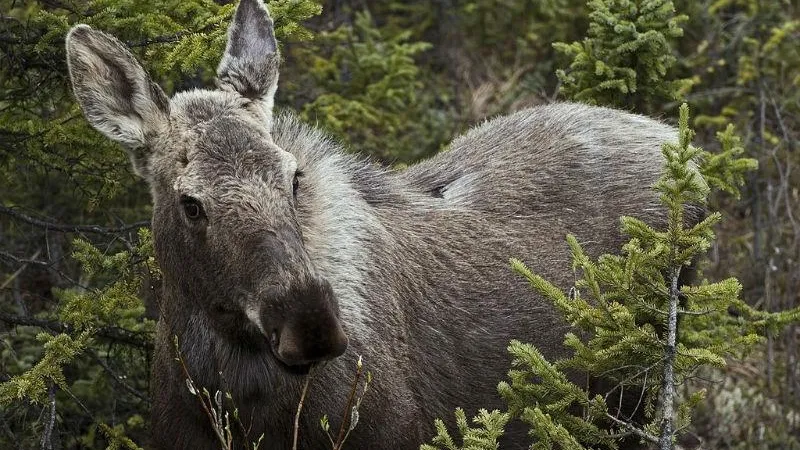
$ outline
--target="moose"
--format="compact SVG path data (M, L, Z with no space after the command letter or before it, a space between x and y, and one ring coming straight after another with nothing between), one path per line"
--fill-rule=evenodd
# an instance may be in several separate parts
M152 226L156 257L164 273L152 377L152 447L196 450L219 448L212 427L187 386L184 370L176 361L176 343L196 386L228 393L253 436L265 435L261 448L291 449L296 407L308 372L314 373L299 421L299 449L331 448L318 420L326 413L335 420L347 400L356 359L360 354L375 377L346 446L355 449L413 449L433 437L435 417L449 418L456 406L472 414L479 408L503 408L495 387L508 370L510 358L505 350L511 338L533 343L550 359L564 354L563 337L569 326L548 301L534 294L523 278L510 271L509 257L520 257L531 269L566 289L575 281L564 236L572 232L591 255L613 251L622 244L618 216L633 215L659 226L667 219L651 187L661 173L661 143L678 140L676 129L652 119L612 109L567 103L541 105L487 121L454 140L446 151L402 170L393 170L351 153L290 113L273 114L280 58L271 17L261 0L241 0L229 29L227 45L217 70L217 89L179 92L169 99L120 41L86 25L76 25L66 37L67 62L75 95L91 125L127 150L135 172L149 184L154 205ZM503 437L502 448L528 448L526 429L511 427ZM240 434L236 445L249 445Z

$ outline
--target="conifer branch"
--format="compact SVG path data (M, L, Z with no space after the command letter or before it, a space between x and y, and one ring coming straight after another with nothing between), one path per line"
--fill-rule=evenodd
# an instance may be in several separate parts
M157 36L139 41L126 41L125 44L131 48L148 46L154 44L169 43L173 43L177 42L186 36L194 34L204 34L216 28L219 28L220 24L218 23L211 23L197 30L184 30L172 34Z
M0 205L0 214L4 214L21 221L37 227L52 231L76 233L86 232L107 235L119 234L150 226L150 220L141 221L116 227L105 227L97 225L84 225L62 224L37 219L22 213L13 208Z
M135 332L116 327L103 327L93 331L93 335L102 337L115 342L142 349L149 352L153 352L153 344L144 335L140 336ZM37 319L33 317L14 315L0 312L0 321L12 326L33 326L59 333L68 333L77 331L74 327L58 321Z

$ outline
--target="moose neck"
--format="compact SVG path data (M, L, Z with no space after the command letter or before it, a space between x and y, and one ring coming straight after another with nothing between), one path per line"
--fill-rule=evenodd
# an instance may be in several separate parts
M331 283L338 299L341 319L352 335L357 335L361 338L387 340L384 332L366 324L375 318L370 316L374 310L386 311L386 306L379 309L372 305L368 293L370 278L369 273L377 271L375 266L386 262L377 252L386 245L396 240L385 224L382 205L397 204L397 199L393 198L399 190L392 188L393 179L385 169L360 157L348 154L317 130L301 123L291 115L277 116L272 135L277 145L294 154L304 173L298 199L298 217L308 255L319 274Z

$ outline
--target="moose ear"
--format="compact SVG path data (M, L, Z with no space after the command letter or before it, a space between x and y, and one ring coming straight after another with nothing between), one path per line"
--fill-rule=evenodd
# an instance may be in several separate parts
M262 0L241 0L238 6L233 20L228 29L228 39L226 49L217 71L219 86L224 89L231 89L248 98L258 100L267 117L269 130L271 126L271 117L278 80L279 53L272 20Z
M153 137L167 128L169 119L169 100L160 87L153 82L145 71L123 44L113 37L84 25L78 25L71 29L66 38L67 61L74 92L83 111L90 124L109 138L123 145L129 153L135 172L146 179L149 175L149 143Z

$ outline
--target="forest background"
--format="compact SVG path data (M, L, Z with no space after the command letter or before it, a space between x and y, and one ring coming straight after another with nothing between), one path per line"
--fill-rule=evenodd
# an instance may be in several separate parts
M743 283L742 299L760 310L777 311L797 307L800 284L800 187L797 174L800 94L800 2L785 0L592 0L424 0L412 2L278 0L270 2L284 59L276 104L327 130L350 148L398 169L443 149L453 137L486 118L539 104L570 99L619 107L674 123L682 100L690 104L696 143L711 151L717 147L715 133L734 123L749 156L759 161L759 169L749 174L740 200L720 196L711 205L724 213L717 240L702 268L709 280L735 276ZM143 443L158 274L146 229L151 212L148 190L131 172L125 154L89 127L72 98L62 42L70 25L83 22L109 32L126 42L168 93L211 84L233 5L207 0L164 0L26 1L0 0L0 383L26 372L39 371L22 385L3 383L0 397L8 399L23 391L23 398L3 402L0 411L0 448L102 448L122 433ZM721 370L697 376L709 391L690 431L708 448L800 448L800 391L797 326L769 335L757 351ZM620 22L626 12L665 7L649 21ZM657 30L666 40L647 39L644 29ZM607 23L608 29L590 29L590 23Z

